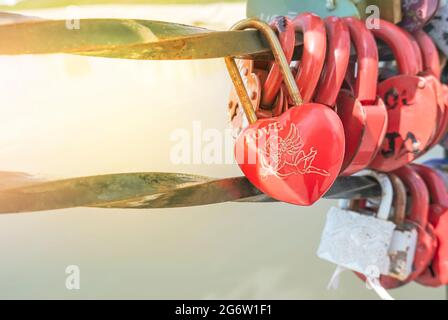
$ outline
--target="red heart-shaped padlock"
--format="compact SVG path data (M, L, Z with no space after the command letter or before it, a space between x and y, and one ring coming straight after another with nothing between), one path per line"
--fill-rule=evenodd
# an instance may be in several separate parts
M280 116L267 119L258 119L235 62L232 57L224 58L250 126L243 131L236 141L235 150L235 156L240 168L253 185L269 196L281 201L299 205L311 205L322 197L334 183L341 169L345 144L344 131L340 120L336 113L325 105L314 103L303 104L295 79L289 67L289 63L275 34L265 23L257 20L246 20L236 25L233 30L239 30L247 28L258 28L267 39L272 48L276 62L280 67L283 77L285 86L294 105ZM314 15L309 14L300 16L294 20L297 24L304 23L303 29L309 30L308 24L318 23L325 40L325 28L321 19ZM314 93L306 91L308 95ZM322 65L325 58L322 56ZM326 50L324 45L321 50Z
M320 104L309 103L301 106L292 108L277 118L260 120L250 126L238 137L235 149L235 153L238 164L245 175L258 189L278 200L289 203L306 206L311 205L321 198L330 188L339 174L343 159L341 152L345 147L344 135L341 122L336 114L330 109Z

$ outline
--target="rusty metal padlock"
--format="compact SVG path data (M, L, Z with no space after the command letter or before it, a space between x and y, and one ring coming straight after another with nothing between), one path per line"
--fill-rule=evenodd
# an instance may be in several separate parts
M388 115L386 108L381 98L377 97L378 58L378 51L375 40L372 34L366 27L364 22L355 18L344 18L345 21L349 28L352 41L356 50L358 59L358 73L355 80L354 92L346 90L341 90L337 100L337 112L343 122L344 126L346 141L346 147L342 175L351 175L364 169L369 165L381 148L386 132Z
M237 59L236 63L246 89L250 97L252 105L256 108L261 104L261 85L259 77L254 72L254 60ZM229 98L228 107L228 112L234 138L236 139L238 135L242 132L243 128L247 127L249 124L245 116L244 111L240 103L237 92L236 92L234 87L232 87Z
M335 17L329 17L325 19L326 30L327 28L328 45L325 64L318 86L314 100L316 102L334 108L340 90L343 84L346 74L350 57L350 33L347 25L341 18Z
M400 75L384 80L379 84L378 93L385 103L388 110L388 125L385 142L370 167L383 172L390 172L411 162L424 153L431 142L435 132L434 125L437 120L437 101L434 91L425 78L417 76L421 71L417 62L418 58L414 46L407 33L395 25L381 19L379 29L372 29L372 33L378 38L386 43L392 50L396 58Z
M418 235L415 229L411 230L401 229L405 222L406 216L407 192L404 183L395 174L389 174L394 190L394 207L393 218L394 222L397 226L397 228L394 232L392 243L389 249L389 254L391 261L390 276L399 280L405 280L411 273L416 250L417 240Z
M394 199L390 214L389 219L394 222L395 226L390 246L388 250L388 254L390 261L390 267L387 276L400 280L405 280L411 274L415 255L418 235L416 230L406 230L405 226L403 228L406 217L407 192L404 184L395 174L390 174L388 175L393 187L393 193ZM367 213L373 209L367 207L367 201L354 200L349 203L351 207L357 208L357 211ZM362 275L358 274L362 279L366 280Z
M438 241L437 248L432 261L428 268L415 280L419 283L426 286L437 287L448 284L448 191L443 178L434 169L420 165L413 165L413 169L422 177L427 185L431 195L431 201L429 215L429 221L434 228Z
M402 231L410 231L415 230L418 234L417 245L411 274L404 280L399 280L393 277L387 276L381 277L381 283L385 289L394 289L405 285L417 279L420 274L425 271L433 258L437 242L432 226L428 224L429 204L429 191L423 180L409 165L399 169L394 172L404 183L410 195L410 204L406 221L402 226Z
M282 85L283 79L278 65L274 62L270 67L269 71L260 68L268 67L252 60L238 60L237 64L248 92L257 117L262 119L280 115L283 112L286 95ZM295 30L291 21L284 17L277 17L270 25L274 30L278 32L279 40L288 62L291 61L295 45ZM234 87L232 87L228 106L230 119L235 139L241 132L241 131L249 125L246 119Z

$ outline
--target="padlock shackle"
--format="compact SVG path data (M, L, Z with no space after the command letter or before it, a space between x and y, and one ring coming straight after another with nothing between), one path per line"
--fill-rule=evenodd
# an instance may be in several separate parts
M418 63L419 59L417 52L415 51L415 47L407 33L399 27L394 24L384 20L380 19L380 26L378 29L374 28L371 30L375 37L383 41L390 47L396 59L400 74L405 75L416 75L422 71Z
M277 31L280 43L289 65L292 60L295 48L296 37L295 36L295 29L294 25L290 19L280 15L271 22L270 26L276 33ZM277 63L273 63L263 87L261 105L269 107L273 105L281 88L283 78L280 67Z
M326 60L319 83L314 100L317 103L323 104L332 107L335 105L340 89L344 82L350 58L350 36L348 27L341 18L335 17L327 17L324 21L325 23L328 41L328 48L326 56Z
M299 106L303 103L301 96L293 75L291 71L286 57L283 51L280 43L274 31L270 27L269 25L257 19L252 18L243 20L235 24L230 30L244 30L249 28L253 28L259 30L263 36L264 35L272 49L275 60L280 67L284 80L284 82L295 105ZM225 57L225 62L230 76L249 124L253 124L257 121L257 117L249 95L245 87L244 82L238 68L234 57Z
M425 182L428 188L430 193L431 203L434 204L438 204L444 207L448 208L448 197L447 188L443 179L436 171L436 170L426 166L416 164L412 164L412 169L417 172L417 173Z
M318 16L312 13L304 13L297 16L293 21L296 32L302 32L304 36L303 54L301 60L299 70L296 77L296 84L300 89L304 102L306 103L311 101L313 97L321 75L325 61L327 44L327 39L324 21Z
M394 174L388 174L390 180L393 186L394 197L393 204L394 211L393 218L394 223L398 226L404 225L406 218L407 194L406 188L404 184L398 176Z
M393 172L395 174L403 181L410 195L411 199L411 206L409 210L408 215L409 220L415 223L420 226L424 231L428 223L429 207L430 198L429 191L424 180L414 171L412 167L408 165L401 168Z
M436 46L429 35L422 30L420 30L416 32L415 31L414 35L422 54L424 70L429 72L433 75L439 80L441 76L441 69L439 56L438 51Z
M417 41L414 36L413 36L408 32L406 30L402 30L405 32L412 44L417 58L416 62L419 70L421 70L418 72L423 72L425 68L424 69L424 65L422 53L420 49L420 47Z
M356 79L355 90L354 94L357 99L362 102L369 102L376 101L377 97L377 87L378 75L379 55L377 45L374 36L365 25L365 22L353 17L348 17L343 19L348 26L350 33L351 40L357 53L358 69L358 74Z
M389 217L393 203L393 187L392 183L387 174L381 173L371 170L365 170L353 175L360 177L370 177L376 180L380 184L382 192L381 198L381 202L378 211L377 218L384 220L389 220Z

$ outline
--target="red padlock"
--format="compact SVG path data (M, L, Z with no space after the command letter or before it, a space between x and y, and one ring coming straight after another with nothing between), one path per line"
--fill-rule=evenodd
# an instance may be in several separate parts
M265 24L258 20L246 20L235 25L234 30L239 30L247 28L258 28L268 40L273 50L276 61L280 66L288 92L296 106L291 108L280 116L268 119L258 120L251 105L251 101L245 89L243 81L233 58L229 57L225 59L230 75L234 83L247 118L250 124L238 138L235 147L235 155L240 168L252 184L263 192L278 200L299 205L311 205L322 197L334 183L340 171L345 143L342 124L335 112L326 106L315 103L307 103L303 104L293 75L274 32ZM313 15L306 15L305 20L321 19ZM307 30L305 34L305 40L310 38ZM302 68L307 69L306 65L302 62Z
M423 57L424 73L421 75L426 78L436 94L438 109L438 114L437 116L438 120L434 137L432 141L427 148L428 150L438 144L444 136L448 125L448 111L447 106L445 103L445 97L444 88L440 82L441 72L439 55L437 48L431 38L424 31L420 30L420 31L415 32L415 38L417 41Z
M337 97L342 86L345 78L350 57L350 34L347 26L343 19L336 17L328 17L324 20L326 26L328 41L328 47L325 64L319 83L314 100L317 103L323 104L333 108L335 106Z
M378 51L375 40L371 32L366 28L365 23L355 18L344 18L345 21L349 27L351 38L357 53L359 70L355 81L354 92L345 89L341 90L337 100L337 111L343 123L345 132L346 142L346 148L342 175L351 175L366 168L374 158L381 146L385 136L387 125L387 112L383 101L377 97L378 55Z
M448 191L443 179L435 170L425 166L419 165L412 165L413 169L422 177L427 185L431 195L431 201L429 213L429 221L434 228L438 243L432 262L428 267L416 280L419 283L426 286L437 287L444 285L448 285Z
M270 25L277 33L284 53L287 59L288 63L290 63L292 59L295 47L295 29L294 25L290 19L283 16L281 16L274 19ZM263 86L261 106L262 104L262 108L268 109L272 106L280 91L283 81L283 77L278 64L274 62Z
M396 279L388 276L381 276L381 282L382 286L387 289L392 289L400 287L409 283L417 279L420 274L425 271L433 258L437 242L432 225L428 224L429 204L429 191L423 179L408 165L399 169L394 172L405 184L410 196L410 201L411 205L408 211L408 218L404 226L410 229L416 229L418 232L418 237L412 273L406 280L402 281Z
M419 70L424 71L425 71L425 67L424 65L422 53L418 42L417 41L410 33L404 30L403 29L404 32L408 37L412 44L417 57L417 58L416 62Z
M448 132L448 122L443 129L439 132L440 134L440 136L436 138L435 142L436 142L442 145L443 147L444 142L446 139ZM444 116L448 117L448 85L444 84L442 84L443 97L444 103L446 107L446 115Z
M413 44L406 32L390 22L380 20L380 29L372 29L372 33L378 38L386 43L392 50L396 58L400 75L392 77L381 82L378 88L378 93L385 103L388 110L388 127L386 137L381 150L370 166L379 171L389 172L399 168L411 162L424 153L432 141L434 134L434 127L437 120L437 101L434 91L425 78L417 76L421 71L417 63L418 57Z
M261 95L262 97L261 105L257 116L262 119L267 118L280 116L285 110L285 104L287 104L287 89L282 84L284 80L278 65L275 61L270 63L271 67L269 73L266 72L262 73L259 71L262 87ZM289 18L282 16L280 16L275 18L270 25L277 33L288 63L291 63L295 47L295 26Z
M285 99L285 92L282 86L276 97L273 105L269 106L262 105L260 100L259 105L256 111L257 116L261 119L268 118L275 116L279 116L283 111L283 107ZM258 77L260 85L256 91L256 93L252 92L251 98L258 97L262 98L263 93L262 89L266 82L269 74L267 70L256 68L253 73ZM257 100L254 101L257 102Z
M299 88L304 102L306 103L311 101L313 97L321 75L325 61L327 44L326 28L322 19L317 15L310 13L304 13L297 16L293 21L296 31L302 31L304 35L304 44L303 53L299 67L299 71L296 76L296 83Z
M300 61L296 62L291 69L301 93L304 102L310 102L315 94L319 92L316 89L319 84L319 80L322 73L325 62L327 50L327 42L326 25L323 20L316 15L311 13L303 13L295 18L293 22L296 32L302 32L304 40L302 55ZM327 23L327 27L330 33L333 32L342 37L340 27L336 21ZM343 39L337 39L337 37L333 37L329 39L329 45L341 50ZM284 106L284 112L295 105L289 96ZM341 57L337 58L339 62L335 68L339 68L344 65L342 56L346 53L342 50ZM335 76L339 77L343 70L337 70ZM336 91L334 87L329 86L324 90L329 90ZM335 93L327 91L323 95L334 95ZM328 53L332 55L336 55L329 50ZM283 86L283 91L286 92L285 86ZM327 76L332 76L330 71ZM329 57L330 61L333 58Z

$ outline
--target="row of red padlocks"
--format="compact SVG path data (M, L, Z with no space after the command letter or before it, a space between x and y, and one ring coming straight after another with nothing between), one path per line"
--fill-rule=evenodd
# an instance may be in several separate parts
M304 13L293 19L278 17L269 25L276 34L275 40L260 22L245 22L234 28L243 29L249 26L258 28L272 46L276 60L272 62L248 60L239 60L236 64L247 93L245 98L236 81L230 99L229 106L232 125L237 132L235 153L238 164L249 180L260 190L278 200L299 205L311 205L322 197L340 175L351 175L367 168L383 172L394 171L414 161L440 142L448 128L448 87L440 83L441 69L437 48L425 31L418 31L412 35L394 24L381 20L378 28L369 30L363 21L353 17L345 18L331 17L324 19L310 13ZM296 36L299 32L303 34L303 49L300 57L294 57L296 46ZM380 61L379 47L388 49L394 56L389 62ZM251 115L244 103L249 100L255 115ZM275 44L282 49L276 51Z

